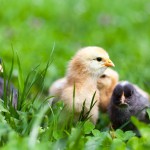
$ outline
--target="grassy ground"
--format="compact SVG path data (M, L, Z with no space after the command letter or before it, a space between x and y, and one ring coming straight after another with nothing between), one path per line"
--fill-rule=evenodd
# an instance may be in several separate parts
M3 60L6 66L7 74L10 70L13 56L12 47L19 57L22 70L22 74L18 67L17 57L15 53L14 68L12 74L13 83L21 90L21 94L23 94L23 81L33 68L40 64L40 70L39 68L35 77L32 73L27 89L35 78L45 83L44 85L44 93L46 93L50 84L56 79L64 75L68 61L80 47L91 45L101 46L107 50L116 66L115 69L120 73L120 80L128 80L137 84L145 90L150 92L150 71L149 66L150 58L149 49L150 45L149 38L150 32L149 28L150 24L150 2L147 0L125 0L127 1L115 0L113 2L106 0L94 0L90 2L85 0L76 1L74 0L23 0L19 1L13 0L0 0L0 56ZM31 97L24 97L22 102L24 107L20 107L18 111L9 108L5 105L1 104L0 114L0 137L1 141L0 144L3 149L19 149L22 147L31 149L54 148L54 149L67 147L67 149L74 149L77 145L81 148L91 149L95 149L102 146L105 149L117 149L118 145L123 149L127 148L132 149L142 148L150 147L148 139L150 135L146 131L150 130L148 125L142 125L133 119L142 131L143 138L136 138L132 133L123 133L120 131L114 132L116 139L108 131L104 132L99 132L88 121L83 125L77 124L76 126L66 127L59 131L57 127L57 115L53 115L52 111L38 102L39 99L44 101L45 96L37 97L35 93L39 91L43 88L40 83L35 81L32 90L34 94L30 93ZM53 61L48 69L44 82L42 77L42 71L49 59L54 46ZM59 113L63 105L59 103L53 111ZM20 84L17 84L19 75ZM32 99L29 103L25 101ZM41 114L41 118L36 117ZM38 128L40 124L42 127Z

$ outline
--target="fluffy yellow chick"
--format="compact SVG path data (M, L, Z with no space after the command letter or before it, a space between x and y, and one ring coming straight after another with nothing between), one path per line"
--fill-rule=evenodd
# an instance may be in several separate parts
M100 93L99 103L100 109L101 110L104 112L108 111L107 110L108 104L109 106L111 96L114 89L114 88L118 82L119 78L119 77L118 73L110 68L109 68L105 70L103 74L102 74L98 80L97 85L98 89Z
M102 75L105 70L109 67L114 66L113 62L109 59L109 55L106 51L99 47L91 46L92 47L87 47L83 48L77 52L75 56L72 59L69 64L66 77L66 82L64 86L64 88L60 97L61 100L63 100L67 110L72 111L73 109L73 94L74 84L75 86L75 96L74 107L76 115L77 116L79 115L82 109L83 103L85 100L85 109L86 113L89 110L92 98L95 92L96 92L95 98L94 99L94 103L96 100L96 103L92 109L90 113L91 118L90 118L93 123L97 123L96 122L98 118L98 109L99 93L97 87L97 81L100 75Z

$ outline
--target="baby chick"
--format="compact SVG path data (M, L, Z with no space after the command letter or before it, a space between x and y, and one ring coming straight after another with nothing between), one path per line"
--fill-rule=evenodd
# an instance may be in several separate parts
M17 105L18 93L17 91L12 84L8 85L8 81L6 81L6 94L8 97L12 96L12 104L16 109ZM1 76L0 78L0 98L3 99L4 97L4 80ZM2 61L0 58L0 73L3 73Z
M85 101L85 111L87 112L90 108L92 98L95 92L96 92L95 99L94 97L94 102L99 101L99 93L97 89L97 81L100 75L102 75L105 70L109 67L114 65L110 59L108 54L106 51L99 47L91 46L92 47L87 47L83 48L77 52L77 53L72 59L69 64L69 65L66 77L66 83L63 90L60 98L64 101L64 103L66 106L67 110L72 111L73 107L73 96L74 84L75 86L75 97L74 106L75 112L78 116L81 112L84 101ZM93 123L97 123L96 122L98 118L98 104L97 102L91 110L90 114L91 118L90 118Z
M17 105L18 93L17 91L11 83L9 86L6 80L6 93L8 97L11 96L12 96L12 104L16 109ZM4 79L0 77L0 98L3 99L4 97Z
M103 74L102 74L98 80L97 85L98 89L100 93L99 103L100 109L104 112L108 111L107 110L108 104L109 106L111 96L114 89L114 88L118 82L119 78L119 77L118 73L110 68L109 68L105 70Z
M132 116L136 116L140 121L148 122L149 120L146 113L146 108L150 106L149 99L138 90L137 89L134 85L126 81L125 81L118 83L114 90L112 95L111 100L108 111L109 113L110 119L112 123L112 127L115 129L119 128L120 127L130 120L131 115ZM123 128L124 131L129 130L136 130L135 126L130 122L125 126ZM142 90L138 87L139 90L142 91Z

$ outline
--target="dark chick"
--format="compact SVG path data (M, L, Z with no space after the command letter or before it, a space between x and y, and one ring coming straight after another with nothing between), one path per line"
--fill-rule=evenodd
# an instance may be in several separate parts
M6 96L10 98L10 102L12 99L12 103L13 107L15 107L16 109L17 106L18 92L14 87L12 84L8 84L8 81L6 81ZM5 82L4 84L4 80L1 76L0 79L0 99L4 100L5 94L4 95L5 91L4 93L5 90L4 89L5 85L4 87ZM4 72L3 71L2 61L0 58L0 74Z
M17 104L18 92L17 91L11 83L9 86L6 80L6 93L7 97L8 97L12 96L12 104L16 109ZM4 99L4 79L0 77L0 97L3 101Z
M146 112L146 108L150 106L149 99L138 90L137 89L135 86L130 83L126 81L125 81L118 83L114 90L112 95L110 104L108 108L108 110L111 122L112 122L112 127L115 129L122 127L125 123L129 121L131 116L136 116L140 121L149 122L149 120ZM124 131L129 130L136 130L135 126L130 122L127 125L122 128Z

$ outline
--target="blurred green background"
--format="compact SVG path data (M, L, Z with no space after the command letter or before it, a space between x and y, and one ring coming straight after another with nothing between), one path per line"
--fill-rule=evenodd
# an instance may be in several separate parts
M48 70L45 87L47 89L54 80L64 75L67 67L68 62L78 49L85 46L94 45L102 47L107 50L116 66L115 69L119 72L121 80L128 80L139 85L146 90L150 92L150 68L149 70L150 54L149 50L150 44L150 0L125 0L127 1L116 0L112 1L108 0L91 0L93 1L81 0L78 1L74 0L0 0L0 56L9 68L12 58L12 44L14 49L18 54L20 59L24 74L25 75L34 67L38 64L46 64L50 56L51 50L55 44L54 56L54 60ZM17 76L17 69L14 69L13 76Z

